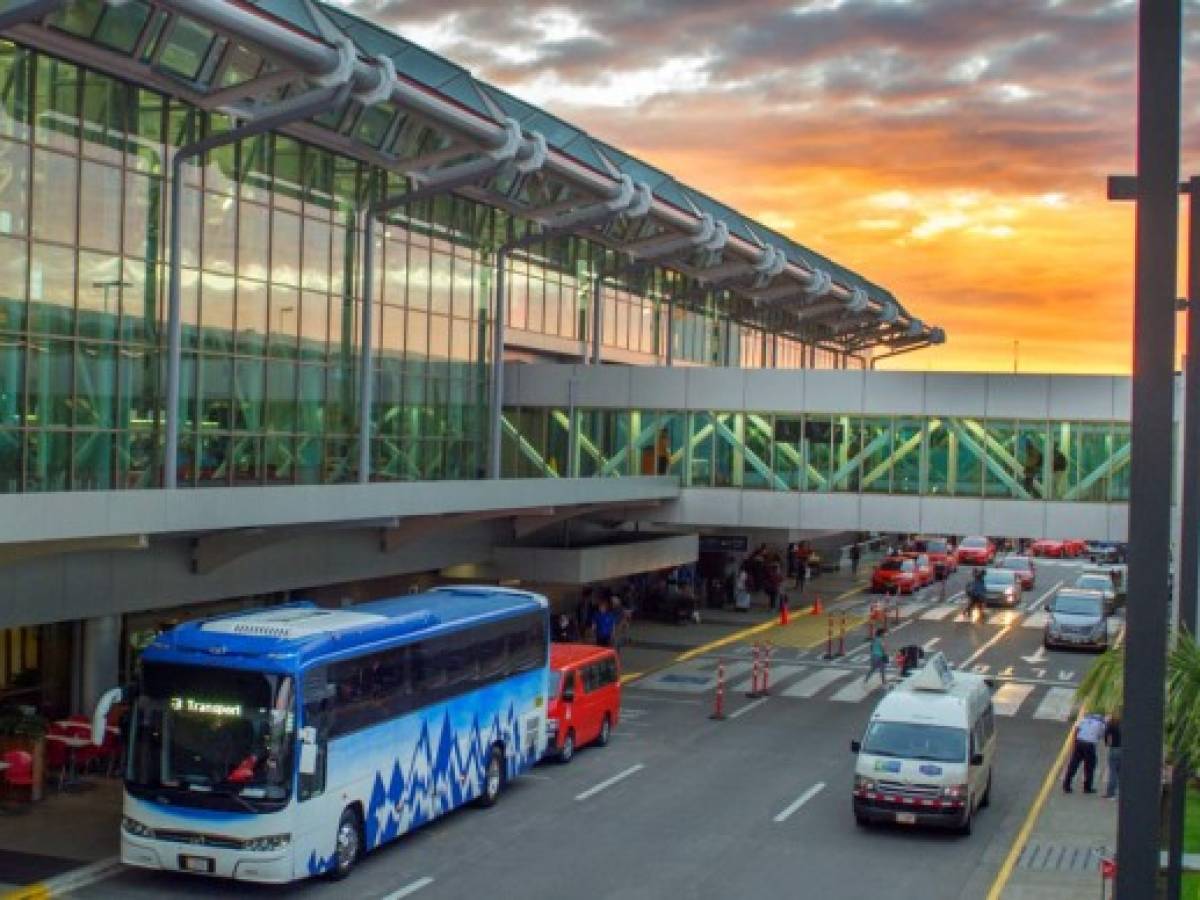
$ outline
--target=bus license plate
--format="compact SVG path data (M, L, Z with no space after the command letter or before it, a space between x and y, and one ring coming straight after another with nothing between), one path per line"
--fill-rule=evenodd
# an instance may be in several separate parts
M180 855L180 862L181 869L190 872L206 874L211 874L214 870L214 861L212 858L184 855Z
M900 824L915 824L916 820L915 814L911 813L900 812L896 814L896 821Z

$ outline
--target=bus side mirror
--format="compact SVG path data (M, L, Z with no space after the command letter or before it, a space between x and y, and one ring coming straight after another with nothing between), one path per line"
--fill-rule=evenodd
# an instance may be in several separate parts
M91 740L93 745L99 747L104 743L106 731L108 714L112 707L123 700L126 695L126 689L122 687L115 687L105 692L97 703L93 716L91 726Z
M300 730L300 752L298 768L299 773L303 775L312 775L316 773L318 752L316 740L316 729L311 726L306 726Z
M850 741L850 748L851 752L858 754L861 750L861 742L855 739Z
M984 757L982 753L976 753L971 756L970 763L971 766L979 766L983 765L984 761Z

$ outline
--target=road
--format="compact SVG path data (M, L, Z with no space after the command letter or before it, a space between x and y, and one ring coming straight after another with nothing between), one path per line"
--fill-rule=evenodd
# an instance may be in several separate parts
M992 805L978 815L972 837L888 827L863 830L854 825L850 803L853 763L848 741L859 736L880 692L860 686L866 663L861 631L850 638L846 660L822 660L823 649L780 650L773 661L772 696L758 701L745 698L749 675L739 674L729 691L728 720L711 722L710 678L719 658L714 654L677 664L626 686L623 720L608 748L583 749L569 765L544 764L509 786L495 809L459 811L364 859L347 883L313 881L285 888L239 887L243 896L438 900L468 896L621 898L846 897L978 898L985 895L1068 728L1071 693L1093 656L1041 649L1041 605L1058 583L1072 580L1079 565L1042 562L1036 585L1015 613L992 613L988 622L971 624L957 619L958 604L940 603L937 585L903 605L905 616L886 638L890 649L913 642L946 654L951 663L995 678L999 741ZM231 885L178 875L129 871L75 894L82 897L216 896L229 893ZM721 648L731 672L742 672L750 648ZM948 583L948 598L960 592L967 577L961 572Z

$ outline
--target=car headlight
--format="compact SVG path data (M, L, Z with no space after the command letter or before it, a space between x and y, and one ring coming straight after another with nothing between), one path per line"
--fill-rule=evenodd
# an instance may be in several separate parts
M126 816L122 818L122 829L128 834L135 836L149 838L155 838L155 833L153 829L134 819Z
M266 852L277 851L285 849L289 846L291 838L291 834L280 834L278 835L266 836L245 841L242 849L253 852Z

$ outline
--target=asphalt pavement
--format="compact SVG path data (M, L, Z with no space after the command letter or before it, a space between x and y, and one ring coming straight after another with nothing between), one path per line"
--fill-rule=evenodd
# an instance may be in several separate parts
M310 881L281 888L238 886L175 874L128 871L79 891L79 897L242 896L435 900L475 895L530 898L707 898L792 896L854 898L977 898L986 896L1068 729L1073 691L1093 656L1041 649L1042 606L1056 585L1072 579L1080 564L1041 562L1036 586L1013 612L992 611L986 620L969 624L960 615L965 572L951 578L943 602L938 584L901 603L901 621L885 637L890 651L910 642L945 654L953 665L994 677L999 741L992 804L978 815L971 837L897 827L857 828L850 800L854 761L848 742L859 736L880 693L876 681L865 689L865 629L854 630L844 658L823 660L824 646L780 646L773 652L771 695L747 699L751 648L747 642L728 644L652 671L625 686L623 719L608 748L583 748L568 766L547 762L509 786L494 809L456 812L366 857L347 882ZM723 661L729 678L726 721L710 720L716 667ZM835 604L835 612L865 614L870 596L857 594Z

